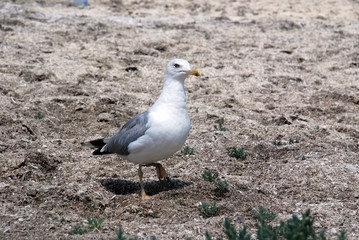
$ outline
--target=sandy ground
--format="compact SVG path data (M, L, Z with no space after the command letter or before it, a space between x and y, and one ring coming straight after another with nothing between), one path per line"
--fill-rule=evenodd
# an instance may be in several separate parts
M311 208L318 230L324 228L332 238L343 228L350 239L359 239L359 5L356 0L308 1L229 1L225 3L213 0L183 1L128 1L90 0L87 8L54 1L15 1L0 3L0 239L110 239L121 226L130 235L145 239L154 234L160 239L203 239L203 233L209 229L214 236L223 236L222 226L225 217L230 218L237 228L246 224L254 234L254 222L251 210L263 206L277 213L280 220ZM165 65L173 58L184 58L203 73L200 78L191 77L186 82L188 108L192 126L186 145L194 148L194 155L184 156L179 152L163 163L173 181L173 186L162 188L153 169L145 169L146 190L154 196L150 201L140 201L136 166L112 156L93 157L90 150L81 146L83 141L111 135L133 116L145 110L153 104L161 90ZM204 170L217 170L229 184L229 192L221 196L217 194L213 185L204 181L201 176ZM87 217L104 219L102 230L79 235L67 234L77 225L84 226ZM219 207L218 215L208 218L201 217L196 207L203 200L211 203L214 199ZM242 160L227 156L226 147L244 147L249 156ZM221 121L227 131L219 131L213 127Z

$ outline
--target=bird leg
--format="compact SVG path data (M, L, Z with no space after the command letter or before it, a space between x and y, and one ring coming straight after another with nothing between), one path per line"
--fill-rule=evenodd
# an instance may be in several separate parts
M144 189L143 182L142 177L143 179L143 173L141 167L143 166L140 164L139 166L138 173L140 181L141 195L142 200L148 199L152 198L151 197L147 195Z
M157 175L160 180L163 179L166 183L167 178L167 174L165 170L161 164L159 163L149 163L151 164L147 164L143 166L152 166L156 167L156 169Z

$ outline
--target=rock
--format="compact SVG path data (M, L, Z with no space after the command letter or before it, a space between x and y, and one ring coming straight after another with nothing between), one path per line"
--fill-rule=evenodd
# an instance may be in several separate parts
M107 113L102 113L98 115L97 120L97 121L102 122L108 122L113 119L113 116L111 114Z

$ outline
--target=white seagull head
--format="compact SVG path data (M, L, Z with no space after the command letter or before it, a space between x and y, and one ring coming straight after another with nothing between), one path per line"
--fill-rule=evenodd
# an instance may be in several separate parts
M192 75L199 76L200 74L199 70L195 69L191 69L189 62L183 59L175 59L171 61L170 61L167 66L165 75L171 78L179 79L180 80L184 80L188 75Z

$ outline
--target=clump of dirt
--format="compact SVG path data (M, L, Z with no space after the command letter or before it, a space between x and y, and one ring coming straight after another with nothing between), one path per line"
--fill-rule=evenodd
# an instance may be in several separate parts
M42 181L51 176L56 169L58 164L62 162L48 157L43 153L39 152L29 152L25 157L24 161L19 164L16 168L18 171L15 176L23 181L27 181L31 180Z

